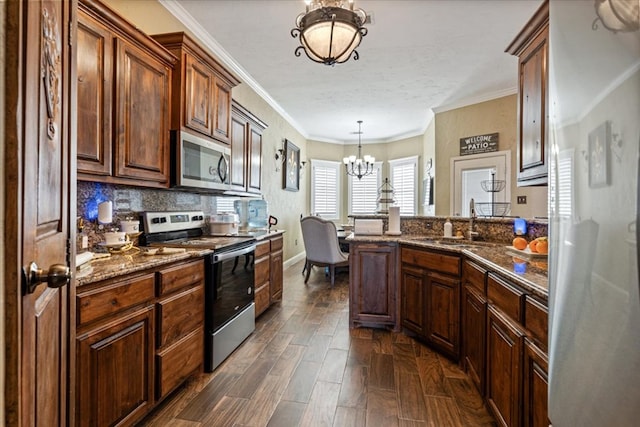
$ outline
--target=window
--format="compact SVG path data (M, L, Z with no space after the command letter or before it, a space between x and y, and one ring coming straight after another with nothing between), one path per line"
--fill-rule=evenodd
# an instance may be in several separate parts
M395 206L400 206L400 215L415 215L417 211L417 169L418 157L414 156L406 158L390 160L390 170L391 184L394 188L395 192L394 197L396 201Z
M337 162L311 159L311 205L310 210L311 214L318 215L326 219L339 219L340 215L340 183L341 163Z
M574 149L567 149L558 152L556 167L550 167L549 172L550 191L549 192L550 197L549 204L550 209L555 209L558 217L572 218L573 209L573 185ZM557 178L555 177L556 171L557 166Z
M216 213L231 212L235 212L234 201L235 203L236 198L224 197L216 197Z
M372 174L364 176L360 179L349 175L349 215L356 215L375 214L377 210L377 206L378 190L381 185L381 172L382 162L376 162Z

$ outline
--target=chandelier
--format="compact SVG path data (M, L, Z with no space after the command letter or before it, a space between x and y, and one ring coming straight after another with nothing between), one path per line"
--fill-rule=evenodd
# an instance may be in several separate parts
M367 34L368 30L362 26L367 18L366 12L361 9L354 9L352 0L345 1L341 0L304 0L307 4L305 13L301 13L296 19L296 27L290 31L293 38L299 37L301 45L296 48L295 55L300 56L303 51L312 61L332 66L338 63L345 63L352 55L355 61L359 59L359 53L355 50L359 45L362 38Z
M640 29L640 0L595 0L595 6L597 17L593 22L592 27L595 31L598 27L598 22L602 23L603 26L614 33L621 32L632 32Z
M374 171L375 158L368 155L362 157L361 136L362 133L361 128L362 120L357 121L359 129L357 133L358 135L358 153L357 157L353 155L343 158L343 163L344 163L347 175L356 177L360 179L364 176L372 174Z

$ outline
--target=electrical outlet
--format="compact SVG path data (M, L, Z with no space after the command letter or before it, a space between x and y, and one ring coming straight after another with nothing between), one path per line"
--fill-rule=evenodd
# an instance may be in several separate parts
M298 241L299 240L295 239L294 244L296 247L298 245Z
M527 204L527 197L525 196L517 196L517 204Z

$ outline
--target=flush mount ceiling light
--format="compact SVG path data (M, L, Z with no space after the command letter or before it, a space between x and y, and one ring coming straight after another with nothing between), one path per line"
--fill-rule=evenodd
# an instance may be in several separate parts
M595 0L595 8L597 16L592 25L592 27L595 31L598 27L599 20L605 28L615 33L620 32L630 32L640 30L640 0Z
M375 158L368 155L362 157L361 138L362 133L361 128L362 120L358 120L358 124L359 128L357 133L358 135L358 153L357 157L353 155L348 157L343 158L343 163L344 163L347 175L356 177L360 179L364 176L372 174L375 166Z
M345 63L352 55L354 60L359 60L359 55L356 49L368 31L363 25L368 17L363 9L354 9L353 0L346 1L340 0L306 0L306 12L299 15L296 20L296 28L291 30L292 37L299 38L301 45L296 48L295 55L300 56L303 51L312 61L332 66L338 63Z

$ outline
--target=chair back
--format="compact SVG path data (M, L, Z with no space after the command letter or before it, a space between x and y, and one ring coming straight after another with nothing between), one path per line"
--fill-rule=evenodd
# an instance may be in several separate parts
M343 253L340 249L337 234L337 230L333 222L314 216L310 216L300 219L307 260L314 262L333 264L343 262L348 259L348 254Z

